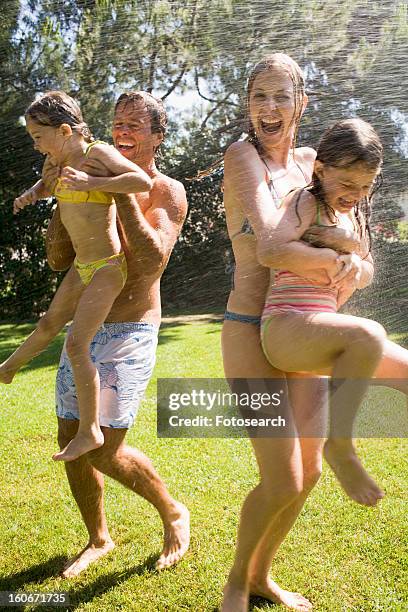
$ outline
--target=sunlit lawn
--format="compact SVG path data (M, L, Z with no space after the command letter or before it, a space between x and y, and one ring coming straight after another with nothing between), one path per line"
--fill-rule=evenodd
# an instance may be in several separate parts
M179 567L160 573L154 572L153 563L161 549L161 525L157 514L149 504L109 479L106 489L106 509L111 533L118 546L109 556L74 580L63 580L56 575L64 559L78 551L86 543L86 533L67 484L63 466L52 461L51 454L55 451L54 380L62 336L15 379L13 386L1 388L0 505L1 545L0 590L69 591L73 609L98 611L135 610L140 612L193 610L200 612L216 610L220 603L222 588L232 562L239 510L245 495L257 480L256 465L247 439L165 440L156 438L156 377L194 376L199 377L222 377L219 323L174 323L162 329L155 377L151 382L136 425L129 433L127 441L141 449L151 458L173 494L189 506L192 516L192 542L190 551ZM407 538L407 443L403 439L370 440L358 443L364 462L386 491L386 497L377 509L358 507L345 497L327 468L294 527L281 548L274 564L274 577L286 588L299 591L313 601L317 611L402 611L408 609ZM0 358L4 358L33 327L28 325L1 325L0 330ZM253 610L282 609L257 598L253 603Z

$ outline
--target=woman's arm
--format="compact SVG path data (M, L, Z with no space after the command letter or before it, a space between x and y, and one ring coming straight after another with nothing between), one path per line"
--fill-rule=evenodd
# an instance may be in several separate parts
M96 162L102 165L106 170L106 176L92 176L83 171L75 169L69 166L65 167L61 174L64 186L71 190L88 191L95 190L113 193L134 193L150 191L152 185L152 181L148 175L138 166L123 156L112 146L104 144L95 144L91 150L88 159L90 163Z
M281 208L277 210L265 179L265 170L254 147L247 142L238 142L230 147L225 156L225 188L243 211L250 223L257 239L257 252L259 262L265 266L275 268L284 268L307 278L309 273L325 271L326 285L339 269L337 262L338 255L334 250L314 248L300 241L302 235L313 221L316 209L309 200L314 196L305 192L302 196L299 205L301 220L300 225L291 203L293 196L292 194Z

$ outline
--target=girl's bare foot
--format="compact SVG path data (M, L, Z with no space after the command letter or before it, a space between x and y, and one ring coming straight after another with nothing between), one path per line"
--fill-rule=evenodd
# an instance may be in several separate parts
M176 564L185 554L189 546L189 540L190 536L189 529L189 524L190 518L188 509L182 504L178 503L174 513L169 522L164 528L164 545L162 553L156 563L156 569L160 570Z
M110 539L98 545L96 544L88 543L86 547L75 556L68 560L61 571L61 577L68 578L75 577L84 570L91 564L112 550L115 546L114 542Z
M287 591L278 586L273 580L267 577L265 581L260 582L256 581L251 581L250 588L250 595L258 596L271 601L277 604L281 604L290 609L305 612L313 609L312 603L300 594L298 593Z
M369 506L375 506L378 501L384 497L384 493L366 471L360 461L351 442L345 442L330 439L326 441L324 448L324 456L338 479L343 488L349 497L358 503Z
M72 461L85 454L104 445L104 439L102 431L93 433L94 432L86 433L78 432L76 435L68 444L64 449L54 454L52 458L56 461Z

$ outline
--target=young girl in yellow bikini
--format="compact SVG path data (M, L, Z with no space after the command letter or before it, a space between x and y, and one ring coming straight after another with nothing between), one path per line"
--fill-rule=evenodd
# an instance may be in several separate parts
M93 140L77 103L64 92L52 91L43 95L29 106L25 114L27 129L34 142L35 149L48 156L44 167L52 160L63 169L55 185L48 185L45 177L14 201L14 212L39 199L53 195L57 198L62 221L71 239L76 255L74 262L58 289L48 311L39 321L34 331L16 351L0 367L0 382L10 383L18 370L46 347L69 320L73 319L67 338L67 351L72 364L79 404L80 420L77 436L63 449L52 457L56 460L70 461L104 444L104 437L99 425L99 376L90 356L90 342L107 316L113 303L125 284L127 273L126 262L116 227L116 212L112 193L133 193L151 190L151 180L143 170L120 154L113 146ZM99 176L91 176L82 170L88 163Z
M261 336L265 354L273 366L288 372L310 372L332 375L334 390L331 401L331 424L330 435L325 447L325 455L347 493L355 500L363 504L372 505L384 495L364 469L357 456L352 441L353 421L369 383L382 357L387 340L384 329L375 321L336 312L342 301L336 286L322 287L284 270L280 264L283 255L300 239L306 239L308 227L317 223L343 228L345 234L354 238L350 242L350 254L340 256L344 264L361 267L362 258L371 262L369 220L372 194L382 166L382 145L374 129L362 120L352 119L339 122L325 132L318 148L311 186L291 194L276 215L274 232L270 239L274 253L272 266L279 271L268 291L262 318ZM357 288L362 288L359 284L357 271Z

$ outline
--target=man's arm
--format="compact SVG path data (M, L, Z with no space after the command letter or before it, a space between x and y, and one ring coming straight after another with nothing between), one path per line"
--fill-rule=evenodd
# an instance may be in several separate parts
M59 208L57 205L47 229L46 238L46 250L48 263L51 269L55 271L60 271L65 270L70 267L75 257L75 252L68 234L61 220Z
M117 206L117 210L128 249L131 253L143 265L145 272L154 274L166 265L185 219L187 212L187 203L185 191L183 185L174 179L161 180L154 186L150 196L154 203L143 213L134 195L115 194L115 199Z
M150 191L152 187L152 182L147 173L142 170L139 166L122 156L113 146L105 144L95 144L81 170L68 166L64 167L61 176L64 186L73 190L94 190L103 191L111 193L134 193ZM93 176L86 171L86 167L96 165L105 168L105 175L101 175Z

